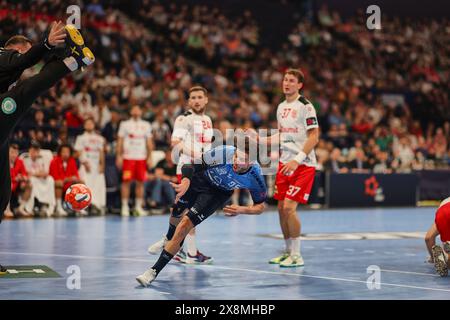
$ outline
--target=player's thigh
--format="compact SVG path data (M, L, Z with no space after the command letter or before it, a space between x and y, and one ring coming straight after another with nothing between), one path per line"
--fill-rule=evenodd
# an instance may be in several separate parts
M222 192L212 192L199 194L193 206L188 211L187 215L194 225L195 226L199 224L213 214L216 210L221 209L232 196L232 192L220 191Z
M311 190L314 182L315 174L315 168L306 166L299 166L290 179L290 183L287 191L286 192L286 198L294 201L298 203L305 204L308 202Z
M171 212L171 216L178 219L183 217L182 216L186 213L187 210L193 206L199 194L194 188L190 187L184 195L179 199L177 203L173 204Z
M123 161L122 170L122 181L125 182L130 182L135 179L134 178L135 166L135 161L133 160L124 159Z
M281 201L285 199L289 186L290 182L289 176L284 175L280 172L282 165L281 163L278 168L278 169L275 180L275 186L274 199Z
M145 181L146 181L147 175L147 168L146 161L144 160L138 160L136 161L135 162L134 169L134 173L133 173L135 181L142 183Z
M448 204L439 208L436 214L435 221L435 223L440 235L441 241L444 242L450 241L450 205Z

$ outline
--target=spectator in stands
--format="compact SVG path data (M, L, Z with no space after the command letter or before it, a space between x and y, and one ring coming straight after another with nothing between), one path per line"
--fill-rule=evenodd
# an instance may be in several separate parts
M170 127L165 120L164 116L162 112L159 112L156 116L155 121L153 121L151 125L152 129L154 142L155 144L155 148L161 150L167 149L170 145L171 135L171 131L172 131Z
M173 188L170 183L178 183L176 173L176 169L177 165L173 163L171 150L167 149L165 153L165 158L159 161L154 169L154 172L151 176L149 180L146 184L146 192L149 196L147 201L150 208L168 207L168 206L172 205L175 199L175 192Z
M348 173L349 171L344 159L341 154L341 150L338 148L334 148L331 153L330 158L324 165L325 170L334 173Z
M361 149L357 149L355 155L355 159L351 161L350 161L348 166L352 173L368 173L370 168L363 150Z
M10 171L11 179L12 201L17 203L20 205L16 211L17 216L22 217L32 217L32 212L26 210L25 205L29 199L31 195L31 186L27 171L22 160L19 157L19 147L15 144L11 144L9 148ZM10 209L6 209L9 216L11 215Z
M391 165L389 160L388 157L388 153L385 151L379 151L376 156L376 160L375 164L373 168L373 173L380 173L387 174L392 173Z
M51 160L49 172L53 178L55 182L56 214L58 216L67 216L67 212L63 208L62 203L65 192L69 186L75 183L83 183L80 179L78 170L75 158L73 156L73 150L70 144L62 144L59 148L56 156Z
M117 134L119 130L121 119L120 112L118 109L114 108L112 109L111 110L111 119L105 126L102 130L102 134L105 138L108 144L110 144L114 143L117 139Z
M52 216L55 210L56 201L54 192L55 186L53 177L49 174L50 164L52 156L51 152L48 150L41 150L40 144L36 141L32 141L28 150L28 154L24 158L24 163L29 175L32 186L32 195L27 205L28 210L32 210L35 206L35 200L36 198L41 205L39 215L42 216L48 217ZM43 151L45 151L45 155L43 155Z

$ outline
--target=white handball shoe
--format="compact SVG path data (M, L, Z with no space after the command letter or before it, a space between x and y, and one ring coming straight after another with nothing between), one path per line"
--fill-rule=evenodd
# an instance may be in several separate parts
M130 215L130 211L128 205L124 206L122 206L121 211L121 216L124 217L129 217Z
M279 266L283 268L301 267L304 266L304 261L301 255L296 255L294 256L290 255L289 257L284 260L280 262Z
M162 239L153 244L148 247L148 253L154 255L160 254L164 248L164 247L168 241L168 240L165 235Z
M148 287L155 279L157 275L156 270L152 269L149 269L142 274L136 277L137 282L141 284L144 287Z

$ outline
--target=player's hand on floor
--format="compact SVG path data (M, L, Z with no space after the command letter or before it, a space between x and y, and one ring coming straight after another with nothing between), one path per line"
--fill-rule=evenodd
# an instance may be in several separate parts
M235 216L239 214L242 210L242 207L237 205L226 205L223 210L226 216Z
M190 180L186 178L183 178L180 184L172 183L171 184L177 194L176 193L175 203L177 203L180 198L186 193L189 188L190 184Z
M53 22L50 29L48 37L48 42L51 46L55 46L61 43L63 43L66 36L66 32L64 26L64 24L60 21L56 22Z

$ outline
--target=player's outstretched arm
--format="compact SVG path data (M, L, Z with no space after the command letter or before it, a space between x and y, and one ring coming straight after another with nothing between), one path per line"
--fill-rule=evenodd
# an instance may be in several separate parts
M235 216L239 214L256 215L257 215L261 214L264 210L266 206L264 202L248 206L230 205L224 207L224 213L228 216Z
M39 62L43 58L45 54L55 46L61 43L63 43L66 36L66 34L63 23L59 21L60 22L53 22L48 35L43 41L32 46L26 53L22 54L16 51L2 57L0 59L5 59L4 63L0 63L4 71L11 70L24 70L31 67Z

